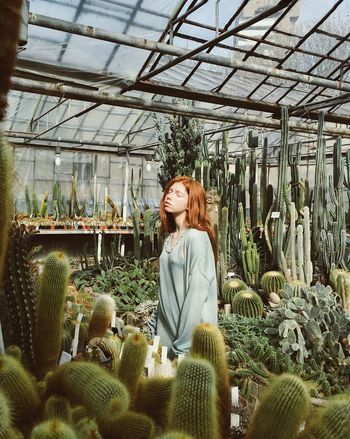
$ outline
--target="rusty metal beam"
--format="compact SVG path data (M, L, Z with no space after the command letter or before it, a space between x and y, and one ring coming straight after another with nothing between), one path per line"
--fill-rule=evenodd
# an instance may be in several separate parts
M12 88L21 91L69 98L78 100L103 104L163 113L182 115L223 122L239 123L256 126L275 129L280 129L281 124L280 120L270 118L237 114L230 111L212 110L180 104L171 104L167 103L117 95L105 92L98 92L82 90L60 84L42 84L37 82L16 78L12 78ZM290 122L289 126L291 130L303 132L317 133L317 125L313 125L299 122ZM350 129L326 127L323 133L336 136L350 137Z

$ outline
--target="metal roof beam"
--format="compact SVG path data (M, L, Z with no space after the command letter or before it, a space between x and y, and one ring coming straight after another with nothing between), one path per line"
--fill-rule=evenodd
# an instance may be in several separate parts
M105 92L97 92L77 89L60 84L53 85L40 83L17 78L12 78L12 88L20 91L57 96L62 96L73 99L101 104L111 105L148 111L153 111L163 113L182 115L223 122L239 123L256 126L275 129L280 129L281 125L280 120L263 117L237 114L230 111L212 110L196 107L191 107L181 104L171 104L167 103L117 95ZM311 125L306 123L296 122L289 122L290 129L295 131L317 133L317 124ZM348 129L326 127L323 133L336 136L350 137L350 130Z
M151 50L166 54L177 56L187 56L191 51L174 45L166 44L155 41L130 36L123 34L83 25L40 15L30 14L29 23L32 24L88 37L103 40L147 50ZM339 81L331 80L283 69L245 62L207 53L197 53L191 58L207 63L250 72L308 84L350 92L350 84Z

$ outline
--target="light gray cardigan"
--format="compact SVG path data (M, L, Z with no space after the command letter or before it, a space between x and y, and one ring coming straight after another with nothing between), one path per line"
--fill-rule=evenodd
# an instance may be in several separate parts
M191 345L192 333L195 326L201 322L208 322L217 325L217 285L215 261L208 233L192 228L187 230L175 245L173 249L169 248L171 236L166 239L160 259L160 275L159 302L157 316L156 332L160 337L160 344L169 348L169 357L188 352Z

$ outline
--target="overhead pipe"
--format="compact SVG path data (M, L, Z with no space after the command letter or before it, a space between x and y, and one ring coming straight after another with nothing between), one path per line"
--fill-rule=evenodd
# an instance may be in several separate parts
M152 51L179 57L188 55L191 51L187 49L173 45L127 35L120 33L114 32L91 26L84 25L42 15L29 13L29 22L30 24L87 37ZM275 77L282 79L315 85L322 87L350 92L350 84L339 81L321 78L314 76L262 65L244 62L208 53L197 53L189 58L198 61L253 73Z
M63 96L67 98L83 101L122 107L131 108L148 111L180 115L203 119L234 123L242 123L246 125L250 125L275 129L280 129L281 124L280 120L240 114L231 111L213 110L197 107L192 107L182 104L171 104L157 101L119 95L103 92L88 91L61 84L43 84L39 82L16 78L12 78L12 89L25 92L41 94L60 97ZM289 122L289 128L294 131L313 133L317 133L317 125L313 125L300 122ZM350 130L348 129L326 127L323 133L336 136L350 137Z

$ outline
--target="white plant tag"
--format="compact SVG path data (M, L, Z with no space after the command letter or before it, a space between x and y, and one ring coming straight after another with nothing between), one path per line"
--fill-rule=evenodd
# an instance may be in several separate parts
M161 362L163 365L166 364L167 360L167 350L168 350L167 346L162 346L161 351Z
M151 358L148 364L147 369L147 374L148 378L150 378L154 376L155 360L154 358Z
M231 314L231 304L225 304L224 307L224 314L227 315Z
M185 354L181 353L183 354L179 354L178 357L178 364L182 363L180 362L185 358Z
M80 324L82 320L83 316L83 314L81 313L79 313L77 319L77 324L76 322L74 337L72 343L72 349L71 347L72 353L72 354L73 359L76 355L79 342L79 338Z
M158 349L160 340L160 336L156 335L154 336L153 345L153 352L158 352Z
M233 427L239 427L240 423L240 416L236 414L231 413L230 426Z
M276 219L280 217L280 212L276 211L271 213L271 218L275 218Z
M118 336L122 337L122 331L120 325L119 319L117 318L116 317L115 325L116 325L115 327L117 328Z
M239 392L238 387L234 386L235 387L231 387L231 396L232 406L238 406L239 404Z
M61 365L71 361L72 357L73 356L65 351L62 351L59 361L59 363L57 364Z
M114 328L116 327L116 311L113 311L111 321L111 327Z

